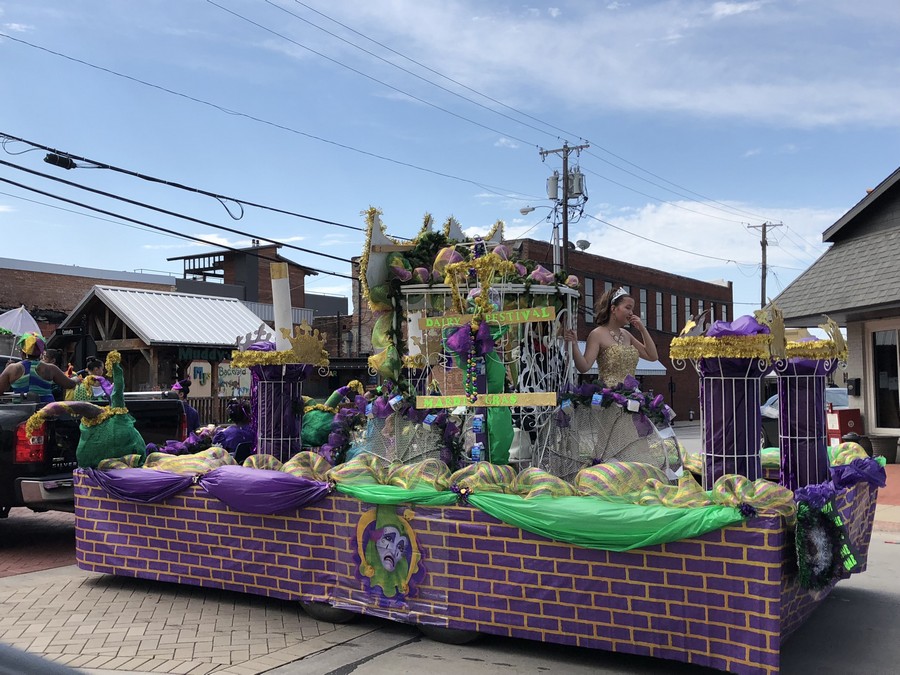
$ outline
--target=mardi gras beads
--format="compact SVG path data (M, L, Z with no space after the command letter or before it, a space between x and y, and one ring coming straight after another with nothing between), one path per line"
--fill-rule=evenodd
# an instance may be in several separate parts
M476 337L477 329L474 321L470 325L471 339L468 351L466 369L464 388L466 399L473 404L477 399L477 384L478 366L476 356Z

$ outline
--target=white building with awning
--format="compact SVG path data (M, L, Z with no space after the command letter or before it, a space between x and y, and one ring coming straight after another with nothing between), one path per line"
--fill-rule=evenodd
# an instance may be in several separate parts
M659 361L649 361L639 357L635 375L638 376L659 376L667 374L667 368ZM583 374L587 375L598 375L598 368L596 362L592 364L592 368ZM583 355L586 345L586 341L578 341L578 348Z

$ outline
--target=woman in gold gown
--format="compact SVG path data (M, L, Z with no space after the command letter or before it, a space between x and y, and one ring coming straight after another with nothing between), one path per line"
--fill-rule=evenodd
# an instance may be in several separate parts
M639 357L652 362L658 359L657 349L641 317L634 313L635 301L622 286L615 286L601 296L596 306L597 325L588 336L584 354L577 348L577 339L574 331L567 331L565 339L573 345L573 357L577 369L583 373L589 371L593 362L597 362L599 377L605 387L619 391L638 388L634 377ZM600 406L588 416L579 416L590 429L578 429L579 454L583 457L589 452L594 463L616 460L648 463L673 473L679 460L667 456L669 447L678 446L670 426L661 430L648 422L644 416L630 412L619 404ZM640 337L625 328L630 326Z

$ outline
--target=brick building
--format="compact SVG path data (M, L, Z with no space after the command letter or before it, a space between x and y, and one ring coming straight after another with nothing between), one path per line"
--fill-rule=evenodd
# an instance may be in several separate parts
M43 334L52 339L52 346L63 349L65 358L81 366L88 356L105 352L100 347L104 340L88 322L94 320L87 312L77 319L70 318L63 331L54 335L55 331L98 285L112 286L151 291L175 292L196 296L210 296L238 299L258 316L271 325L274 319L269 262L284 262L288 264L294 324L314 323L314 311L306 309L305 277L316 272L284 258L278 252L280 245L271 244L233 251L224 250L170 259L184 261L183 277L107 270L12 259L0 258L0 312L24 305L37 322ZM323 311L346 315L345 299L314 296ZM157 386L159 379L154 366L149 373L135 372L140 379L129 383L129 387ZM327 375L323 378L316 374L315 380L324 380L319 387L310 386L313 395L331 391L333 383ZM331 345L332 354L339 352L337 345Z
M240 300L265 304L273 304L270 270L270 262L282 262L288 265L292 305L296 307L305 307L305 277L319 273L283 257L277 252L282 246L278 244L260 244L237 250L222 250L186 256L172 257L167 261L183 261L183 277L177 281L178 292L195 292L208 295L211 283L219 287L218 295L236 298ZM196 283L204 284L197 288Z
M68 314L97 283L104 283L148 290L176 291L176 279L170 276L98 269L78 266L46 263L5 258L0 258L0 313L24 305L37 322L45 336L51 335Z
M614 285L621 285L628 288L636 303L635 311L641 315L657 347L660 362L667 370L666 375L646 375L641 378L642 390L663 394L668 402L678 414L678 421L688 421L691 410L699 420L699 381L696 373L689 364L683 372L673 368L669 355L669 343L680 331L687 319L709 309L716 320L733 320L733 290L730 282L706 282L654 269L599 256L575 249L568 252L568 271L578 277L582 285L577 329L579 340L585 340L594 326L594 304L607 289ZM520 251L519 257L541 263L548 269L552 269L553 249L551 243L529 239L505 241L512 249Z

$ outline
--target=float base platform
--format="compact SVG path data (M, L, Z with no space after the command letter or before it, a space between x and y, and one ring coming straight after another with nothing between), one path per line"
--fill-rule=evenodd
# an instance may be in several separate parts
M827 595L828 590L812 593L797 584L793 534L779 517L759 517L694 538L623 552L587 549L546 539L501 522L473 507L386 506L407 524L413 563L398 583L368 573L363 522L376 527L376 506L334 493L313 506L280 515L258 515L235 511L196 486L162 502L148 504L114 499L83 472L76 472L76 554L79 567L90 571L235 591L304 602L320 602L356 613L374 615L405 623L443 627L669 659L740 673L777 673L781 645ZM860 558L865 562L874 518L876 488L860 483L839 495L836 501Z

